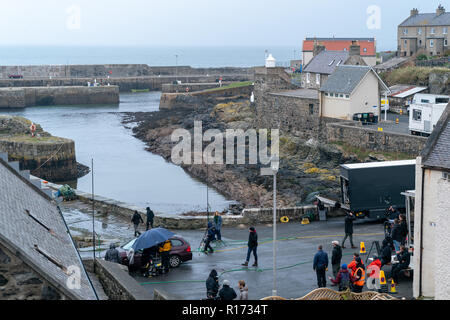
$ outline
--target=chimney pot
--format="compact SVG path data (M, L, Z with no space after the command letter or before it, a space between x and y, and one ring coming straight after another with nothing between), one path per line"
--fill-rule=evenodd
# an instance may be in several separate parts
M411 17L412 16L419 14L419 12L417 8L413 8L410 13Z
M445 13L445 8L440 4L437 9L436 11L436 15L438 16Z

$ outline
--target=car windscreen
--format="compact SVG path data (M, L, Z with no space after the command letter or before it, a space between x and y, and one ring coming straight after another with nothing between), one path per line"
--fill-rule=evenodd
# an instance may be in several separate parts
M126 244L121 247L125 250L130 250L136 240L137 239L134 239L130 241Z

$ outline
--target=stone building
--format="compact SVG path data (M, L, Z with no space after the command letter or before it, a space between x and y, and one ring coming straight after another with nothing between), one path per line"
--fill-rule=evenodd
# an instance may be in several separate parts
M350 51L352 45L357 44L360 46L360 54L361 58L365 61L366 65L371 66L376 66L376 42L375 38L336 38L305 38L302 49L303 53L302 58L304 67L308 64L317 53L317 50L320 50L321 47L328 51Z
M414 270L413 293L414 297L427 297L442 300L450 300L450 265L446 254L450 245L450 123L450 105L449 103L417 160L416 169L416 179L414 229L414 240L415 246L413 262Z
M7 162L7 154L0 154L0 299L63 300L96 300L97 296L90 282L60 210L50 197L30 181L29 171L18 171L17 166L11 167Z
M372 68L368 66L359 66L347 65L337 67L335 71L328 79L320 89L320 109L319 116L347 120L352 120L355 113L365 113L372 112L380 117L380 97L382 91L390 92L386 85Z
M419 13L418 9L412 9L409 17L398 26L398 33L397 37L398 41L398 56L411 56L422 53L433 56L443 55L446 51L450 49L449 44L450 13L445 11L445 8L440 4L435 13Z

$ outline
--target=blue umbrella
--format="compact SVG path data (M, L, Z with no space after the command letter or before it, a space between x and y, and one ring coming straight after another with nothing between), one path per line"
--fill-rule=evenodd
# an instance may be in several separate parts
M175 235L175 234L168 230L164 228L159 227L159 228L150 229L138 237L132 246L132 248L136 251L141 249L145 249L149 248L166 241Z

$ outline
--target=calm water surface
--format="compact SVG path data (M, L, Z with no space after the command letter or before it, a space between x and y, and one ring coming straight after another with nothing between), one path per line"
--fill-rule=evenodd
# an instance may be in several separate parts
M207 195L206 186L188 175L179 167L167 162L161 157L145 150L145 144L132 136L132 132L121 124L122 116L119 112L158 111L160 92L147 93L121 94L119 105L64 106L32 107L21 110L10 111L0 110L0 113L5 113L23 116L41 125L43 129L53 135L73 139L75 142L77 161L90 167L92 157L94 161L94 189L95 194L138 205L142 207L149 206L158 212L167 213L179 213L194 210L206 210ZM209 189L209 202L212 210L221 210L229 205L229 201L213 190ZM78 189L87 192L91 192L91 173L79 179L76 184Z

